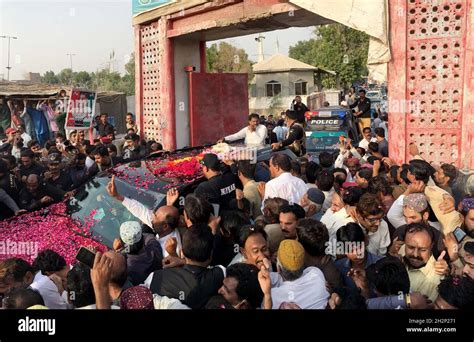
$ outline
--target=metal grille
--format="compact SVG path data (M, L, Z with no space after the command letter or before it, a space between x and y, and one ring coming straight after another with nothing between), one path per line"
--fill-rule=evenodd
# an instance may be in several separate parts
M408 100L407 131L408 143L415 143L419 146L422 157L431 162L438 164L445 162L460 165L459 155L461 146L461 139L464 54L462 50L466 27L465 6L465 0L442 1L438 0L408 0L408 8L407 23L408 27L407 42L407 84Z
M160 83L159 66L160 57L159 42L159 34L158 23L152 23L140 29L141 38L142 60L142 74L143 104L143 111L144 133L146 139L153 139L159 142L163 141L161 126L162 121L162 115L160 112L160 98L159 87Z

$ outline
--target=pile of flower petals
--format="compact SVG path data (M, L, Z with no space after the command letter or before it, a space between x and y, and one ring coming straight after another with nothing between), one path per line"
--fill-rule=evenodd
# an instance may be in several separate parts
M187 157L179 159L175 160L172 160L163 166L155 169L153 174L166 178L179 178L182 182L187 183L194 181L197 178L202 176L202 172L199 157Z
M91 238L90 227L93 223L92 219L86 221L87 223L83 225L66 214L66 204L62 202L50 206L45 209L23 215L6 220L0 222L0 253L0 260L4 260L12 257L19 257L32 263L37 253L45 249L52 249L65 258L68 264L74 264L77 252L81 246L90 247L98 251L106 251L107 249L104 245Z

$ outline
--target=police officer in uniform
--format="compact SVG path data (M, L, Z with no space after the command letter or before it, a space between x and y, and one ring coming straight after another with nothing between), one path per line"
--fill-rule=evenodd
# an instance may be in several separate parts
M303 126L303 124L297 122L297 115L295 111L288 110L286 113L286 123L289 130L284 140L278 143L274 143L271 145L273 150L279 149L283 147L287 147L294 152L298 156L303 156L306 152L305 144L306 138Z

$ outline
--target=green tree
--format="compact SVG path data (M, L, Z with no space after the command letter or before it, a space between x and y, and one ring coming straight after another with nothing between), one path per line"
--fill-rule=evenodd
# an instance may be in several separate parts
M215 65L218 55L218 47L215 43L206 49L206 56L207 68L207 72L210 72L215 71Z
M45 72L42 76L42 82L50 84L72 85L77 87L86 88L91 90L104 91L114 91L123 92L127 95L133 95L135 92L135 63L134 54L132 54L130 60L125 65L125 73L123 76L116 72L112 72L107 68L94 72L90 73L86 71L72 72L72 69L62 69L57 75L52 71Z
M73 73L71 69L69 68L67 69L63 69L58 75L59 83L63 85L68 85L72 84L73 80Z
M81 72L74 73L73 76L73 82L74 86L79 87L86 88L90 88L92 85L92 78L90 74L88 72L84 71L79 71Z
M130 59L125 65L125 69L126 73L125 74L122 78L122 86L123 90L127 95L131 95L135 94L135 58L134 53L132 53Z
M320 26L315 29L315 38L305 41L300 41L295 45L290 47L289 52L290 57L300 60L306 63L327 69L332 70L336 72L343 86L348 87L356 80L367 74L367 59L369 40L369 36L363 32L355 30L341 24L331 24L329 25ZM329 75L323 75L323 85L327 87L334 87L336 84L336 78Z
M252 68L253 62L249 59L247 54L245 51L225 42L221 42L218 46L215 42L206 50L207 64L208 72L218 72L241 73L248 73L249 77L248 76L249 83L253 77L253 72Z
M48 71L44 73L45 74L41 77L41 81L44 83L51 84L57 84L59 83L59 79L57 75L52 71Z

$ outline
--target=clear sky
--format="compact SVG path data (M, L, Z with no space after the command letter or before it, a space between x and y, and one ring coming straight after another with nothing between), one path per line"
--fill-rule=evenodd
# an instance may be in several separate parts
M70 57L66 54L73 53L73 71L85 70L90 72L107 67L111 52L115 51L114 69L123 72L123 68L134 48L134 37L131 23L132 15L131 0L0 0L0 35L18 36L17 40L11 40L11 65L10 80L23 79L26 72L38 72L42 74L49 70L57 72L70 66ZM276 51L276 37L278 37L280 53L287 54L289 46L296 43L294 37L304 41L312 37L313 28L294 28L264 33L264 55L273 55ZM229 43L246 50L252 60L257 61L256 51L257 47L254 39L257 35L227 39ZM0 79L6 76L8 45L7 39L0 39Z

